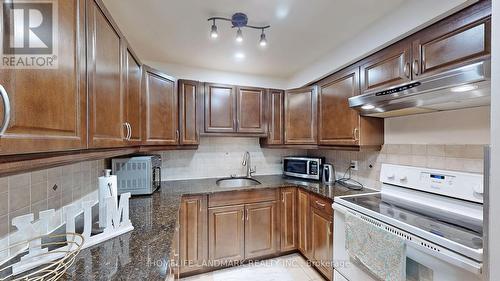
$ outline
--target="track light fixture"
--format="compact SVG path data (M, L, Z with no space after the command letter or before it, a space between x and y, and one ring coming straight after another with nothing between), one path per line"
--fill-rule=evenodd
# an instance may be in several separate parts
M263 47L267 45L267 41L265 33L265 29L270 28L270 25L264 26L258 26L248 25L248 18L246 14L242 13L235 13L231 18L215 17L209 18L208 21L212 21L210 36L214 39L218 37L218 32L216 24L216 20L228 21L232 23L232 28L237 28L236 39L235 37L236 42L242 42L243 40L242 28L247 27L245 28L260 29L261 31L260 39L258 44Z

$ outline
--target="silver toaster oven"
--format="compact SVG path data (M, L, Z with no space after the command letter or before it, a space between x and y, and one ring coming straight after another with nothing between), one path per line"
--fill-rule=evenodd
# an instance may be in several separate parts
M143 156L137 156L122 158L112 158L112 173L117 176L118 187L118 194L129 192L133 195L142 195L151 194L161 186L161 155L145 155Z

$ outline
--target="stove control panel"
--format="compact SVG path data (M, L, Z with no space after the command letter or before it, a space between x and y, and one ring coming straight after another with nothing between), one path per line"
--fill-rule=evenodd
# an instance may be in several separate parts
M381 169L380 180L383 183L433 193L455 198L471 201L479 203L483 203L483 175L479 174L461 172L444 170L439 170L417 167L387 164L383 164Z

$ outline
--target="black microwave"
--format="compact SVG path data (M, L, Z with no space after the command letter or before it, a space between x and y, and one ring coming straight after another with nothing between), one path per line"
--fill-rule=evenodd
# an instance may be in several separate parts
M283 175L289 176L308 179L319 180L321 179L322 166L325 160L325 157L314 158L316 157L305 157L291 156L283 157Z

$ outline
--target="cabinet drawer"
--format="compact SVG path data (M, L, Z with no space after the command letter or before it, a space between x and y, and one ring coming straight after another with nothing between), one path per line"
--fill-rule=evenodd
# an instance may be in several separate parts
M330 200L313 195L311 195L310 198L310 206L315 209L320 211L326 215L329 216L333 216L333 214L332 201Z
M272 201L277 200L278 196L279 189L275 188L275 189L250 190L242 191L232 191L215 193L209 195L208 204L209 207L213 207L233 205L254 203L268 201Z

